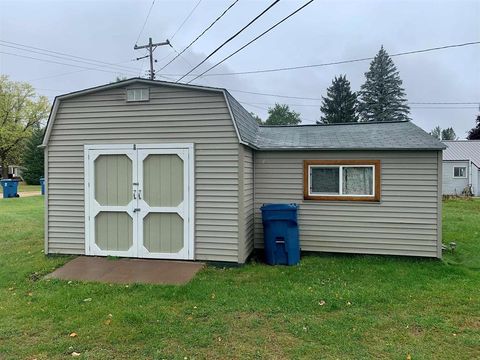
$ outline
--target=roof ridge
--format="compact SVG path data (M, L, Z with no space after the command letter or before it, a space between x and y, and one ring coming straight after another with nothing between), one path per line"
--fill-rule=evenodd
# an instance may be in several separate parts
M357 122L348 122L340 123L318 124L309 124L275 125L259 125L260 128L283 127L305 127L310 126L314 127L333 126L357 125L362 125L381 124L402 123L406 123L411 122L408 120L397 120L393 121L379 121Z

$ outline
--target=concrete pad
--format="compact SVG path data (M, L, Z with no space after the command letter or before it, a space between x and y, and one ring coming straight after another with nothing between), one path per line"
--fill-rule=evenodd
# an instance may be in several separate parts
M204 265L203 263L182 261L178 261L147 259L133 259L127 258L115 259L100 257L80 256L70 261L62 267L47 275L46 278L53 278L65 280L87 281L107 283L130 284L135 283L158 284L170 284L175 285L188 283Z

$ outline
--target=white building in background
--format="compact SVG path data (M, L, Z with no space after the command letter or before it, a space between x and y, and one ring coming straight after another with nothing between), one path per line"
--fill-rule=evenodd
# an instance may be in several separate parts
M453 141L442 141L448 147L443 152L443 195L461 195L464 190L470 188L474 196L480 196L480 140L457 140Z

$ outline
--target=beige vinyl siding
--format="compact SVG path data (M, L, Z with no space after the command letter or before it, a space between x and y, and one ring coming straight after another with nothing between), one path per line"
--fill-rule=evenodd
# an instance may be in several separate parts
M125 101L125 89L120 88L101 91L61 101L46 151L48 155L48 253L84 254L84 169L83 144L158 143L194 143L195 173L195 260L238 261L238 203L239 199L238 186L239 167L238 162L238 139L223 94L206 91L183 89L164 86L150 87L150 101L138 103Z
M240 206L241 210L239 220L240 231L239 236L239 262L244 263L253 250L254 246L254 165L254 153L252 149L246 146L242 145L240 147L240 177L241 179L239 189L240 195L241 193Z
M441 162L436 151L384 151L380 152L366 151L310 151L270 152L256 151L255 156L255 247L263 248L263 232L259 208L264 203L296 203L300 204L299 217L301 247L303 251L345 252L354 253L404 255L436 257L441 254L438 250L441 239L441 233L438 229L441 219L439 180L441 176ZM381 203L376 203L303 200L303 161L315 159L373 159L381 161Z

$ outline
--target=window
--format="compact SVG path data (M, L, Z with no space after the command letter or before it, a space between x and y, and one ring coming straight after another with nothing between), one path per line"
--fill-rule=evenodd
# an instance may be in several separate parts
M380 161L376 160L304 160L304 199L308 200L369 201L380 201Z
M127 102L144 101L148 101L149 99L149 89L147 88L130 88L132 89L127 89Z
M453 169L453 177L456 178L466 178L466 167L456 167L456 165Z

